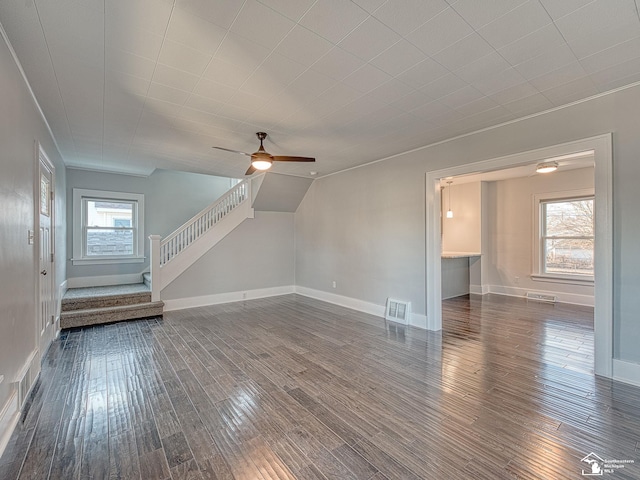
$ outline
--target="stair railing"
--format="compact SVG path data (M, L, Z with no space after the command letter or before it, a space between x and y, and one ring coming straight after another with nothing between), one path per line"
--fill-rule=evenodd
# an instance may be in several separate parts
M207 232L227 215L237 207L250 198L250 184L248 180L244 180L232 188L215 202L201 211L180 227L160 242L159 265L164 266Z

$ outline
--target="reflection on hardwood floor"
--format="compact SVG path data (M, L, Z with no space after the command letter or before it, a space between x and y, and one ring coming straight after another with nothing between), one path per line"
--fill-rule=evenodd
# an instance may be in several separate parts
M440 334L401 326L371 316L300 296L287 296L166 313L164 319L143 320L65 331L49 351L34 395L0 462L0 479L119 479L484 479L517 478L577 479L588 465L580 460L592 452L604 459L635 460L611 476L617 479L640 479L640 389L593 376L593 314L590 308L532 303L504 296L460 297L443 302L444 330Z

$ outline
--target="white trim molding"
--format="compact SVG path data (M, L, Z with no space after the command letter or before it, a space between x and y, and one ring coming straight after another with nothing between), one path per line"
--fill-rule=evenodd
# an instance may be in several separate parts
M67 288L76 288L100 286L105 286L142 283L143 281L142 273L137 273L133 274L108 275L100 276L72 277L67 279Z
M193 297L174 299L163 299L164 305L164 311L172 311L227 303L271 297L295 293L295 288L292 284L287 286L270 287L243 291L230 292Z
M385 312L385 305L380 305L354 298L335 294L328 292L295 285L295 293L329 303L358 311L383 318L384 320ZM427 320L425 315L415 313L411 313L408 325L422 329L427 329Z
M640 363L629 362L618 359L613 359L613 378L618 381L640 386Z
M525 298L527 293L532 291L544 295L555 296L558 303L563 303L577 305L594 307L594 297L590 295L576 294L528 288L514 287L499 285L489 285L487 286L488 293L516 297Z
M17 391L14 389L11 395L0 412L0 457L2 457L3 453L18 422L20 416L20 412L18 408L18 398Z
M440 217L441 213L440 186L441 179L466 174L493 171L518 166L535 164L544 159L568 154L593 150L595 167L595 236L597 240L595 247L595 267L596 275L594 284L595 302L594 316L595 346L595 374L612 378L613 372L613 225L612 133L602 135L483 161L475 162L427 172L426 179L426 304L429 330L442 330L441 279L441 234Z

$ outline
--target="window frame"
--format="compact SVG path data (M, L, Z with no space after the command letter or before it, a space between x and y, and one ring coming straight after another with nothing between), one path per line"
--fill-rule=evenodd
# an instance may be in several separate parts
M92 265L126 263L141 263L145 261L144 252L144 194L73 188L73 256L71 260L73 265ZM131 227L127 228L133 231L133 253L129 255L97 255L91 256L87 255L87 237L88 225L86 225L86 204L89 201L121 202L134 204Z
M534 233L533 244L533 261L531 279L537 281L542 281L554 283L561 283L577 285L594 285L594 275L549 273L545 271L544 258L544 245L545 219L543 216L543 204L547 203L590 199L594 201L594 212L595 210L595 189L589 188L576 190L535 194L533 198L534 224L533 233ZM595 243L595 223L594 225L594 245Z

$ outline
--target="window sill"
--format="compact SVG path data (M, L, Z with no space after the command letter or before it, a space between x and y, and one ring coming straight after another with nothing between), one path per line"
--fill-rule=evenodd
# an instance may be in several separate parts
M108 257L104 258L72 258L71 260L73 265L98 265L117 264L138 263L142 263L145 261L145 257Z
M582 277L566 275L537 274L536 274L532 274L530 278L534 281L538 281L552 283L557 283L577 285L590 286L594 286L594 278L591 276L584 276Z

